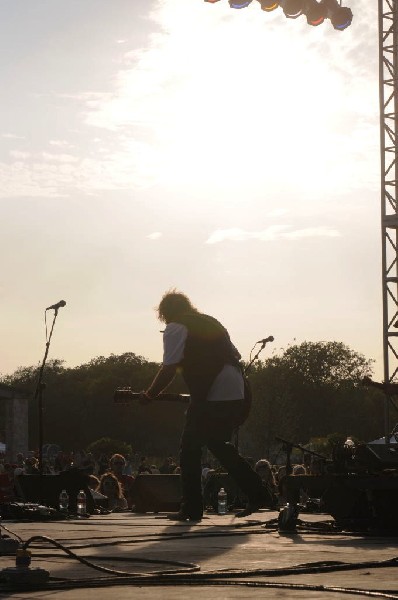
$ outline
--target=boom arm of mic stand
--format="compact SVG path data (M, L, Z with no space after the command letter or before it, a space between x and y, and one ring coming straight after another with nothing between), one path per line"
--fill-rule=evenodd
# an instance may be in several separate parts
M299 449L300 450L304 453L310 454L319 458L325 461L329 460L324 456L313 451L307 449L297 444L294 444L281 438L276 436L275 439L280 442L287 447Z
M250 369L254 363L258 358L263 349L264 349L267 342L263 341L261 346L257 353L256 354L246 367L244 370L244 374L246 375L249 373Z

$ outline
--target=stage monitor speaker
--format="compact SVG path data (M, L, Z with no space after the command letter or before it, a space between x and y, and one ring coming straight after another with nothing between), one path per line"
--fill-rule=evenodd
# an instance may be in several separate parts
M351 485L349 478L330 486L323 496L325 510L331 514L337 524L348 530L358 531L379 530L396 532L398 528L398 517L396 508L398 503L398 490L393 476L389 488L387 483L384 489L379 485L381 478L369 476L368 481L363 478L362 487Z
M88 481L88 473L76 469L73 469L57 474L25 474L20 475L16 481L16 487L22 502L26 502L39 503L49 507L58 508L59 496L62 490L65 489L69 496L69 509L71 513L76 513L77 495L82 488L85 491L87 500L87 512L92 514L94 511L94 502L90 491L87 485Z
M176 512L180 509L181 493L181 479L179 474L138 474L132 487L132 500L135 512Z

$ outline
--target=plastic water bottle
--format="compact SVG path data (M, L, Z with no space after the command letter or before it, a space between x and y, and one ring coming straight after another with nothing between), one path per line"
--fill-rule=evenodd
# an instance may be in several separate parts
M86 510L86 495L84 491L80 490L77 496L77 514L79 517L86 516L87 511Z
M66 490L64 488L59 495L59 500L58 504L59 506L59 510L64 513L68 513L69 503L69 496Z
M219 490L218 495L218 514L223 515L227 514L227 494L224 489L223 487Z

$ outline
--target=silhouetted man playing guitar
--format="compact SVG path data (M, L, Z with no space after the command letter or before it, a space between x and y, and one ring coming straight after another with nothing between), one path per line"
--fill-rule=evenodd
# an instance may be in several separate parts
M232 343L226 329L214 318L199 312L191 303L186 295L173 290L164 295L158 307L158 318L167 324L163 334L164 355L162 367L143 396L147 400L155 399L172 381L179 368L189 389L191 399L186 416L186 421L181 441L180 462L183 494L180 512L176 516L177 520L200 520L203 515L203 506L201 480L201 453L204 446L209 448L247 496L249 500L247 507L237 516L246 516L259 509L267 495L260 477L240 455L230 441L234 429L243 423L248 415L250 403L250 393L244 379L239 361L240 355Z

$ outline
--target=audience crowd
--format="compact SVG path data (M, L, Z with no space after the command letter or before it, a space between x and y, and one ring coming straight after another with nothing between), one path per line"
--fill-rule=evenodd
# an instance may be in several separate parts
M174 458L170 456L158 461L141 455L125 456L119 454L95 456L91 453L81 451L69 452L59 451L43 458L43 474L48 475L76 469L87 474L89 488L95 502L111 511L134 510L134 482L136 477L142 475L169 474L177 474L181 471ZM32 451L24 455L19 452L14 463L7 462L4 457L0 459L0 498L3 503L18 500L18 491L17 478L21 475L39 474L39 462L38 453ZM246 457L263 480L268 496L267 507L276 509L286 504L286 466L273 465L266 459L254 460ZM207 510L216 509L220 481L217 476L223 471L220 465L214 462L203 462L202 483L204 500ZM302 464L295 464L292 468L292 475L316 475L321 473L323 466L313 460L304 460ZM236 497L230 499L231 504L235 503L238 508L246 499L237 492ZM301 490L300 503L304 506L312 500L306 495L305 490Z

